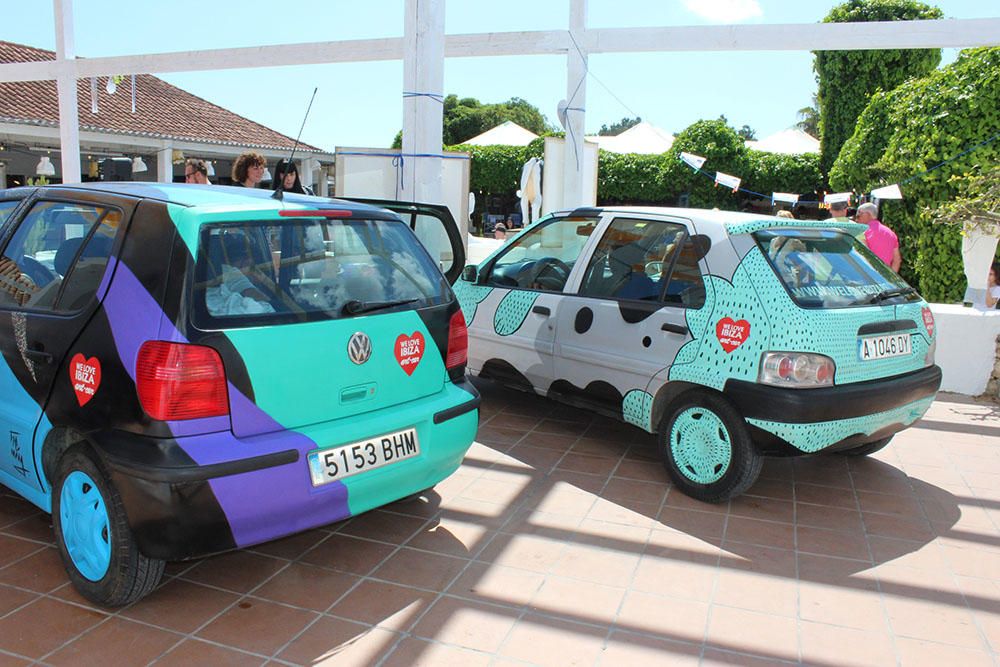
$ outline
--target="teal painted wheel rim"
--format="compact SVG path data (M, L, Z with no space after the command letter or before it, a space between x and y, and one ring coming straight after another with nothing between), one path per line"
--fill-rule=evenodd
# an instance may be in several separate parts
M730 465L732 453L732 444L731 437L723 421L709 409L700 407L693 407L685 410L674 419L669 436L669 444L672 457L679 471L687 478L699 484L710 484L718 481L724 476Z
M65 479L60 494L60 519L63 542L75 567L86 579L97 582L104 577L110 565L111 553L110 524L105 502L96 484L89 475L79 470L74 470Z

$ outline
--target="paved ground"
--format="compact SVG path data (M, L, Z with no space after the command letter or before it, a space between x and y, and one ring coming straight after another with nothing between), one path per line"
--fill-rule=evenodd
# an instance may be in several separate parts
M112 614L88 606L70 588L52 545L48 519L12 496L0 496L0 666L38 661L49 664L280 664L489 665L773 664L785 661L824 665L997 665L1000 635L1000 409L943 395L919 426L904 433L874 459L850 460L837 456L769 462L751 493L727 506L704 506L671 489L654 455L652 438L629 427L483 383L484 403L480 436L462 468L423 499L401 502L361 517L258 548L192 563L170 565L164 585L145 601Z

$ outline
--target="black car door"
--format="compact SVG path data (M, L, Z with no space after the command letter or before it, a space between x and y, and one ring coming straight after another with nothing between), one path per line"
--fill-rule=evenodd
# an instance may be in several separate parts
M102 359L94 353L72 347L80 333L93 316L106 292L115 263L109 260L121 242L121 232L134 209L135 199L55 188L40 191L17 208L5 227L0 248L0 431L0 481L41 505L49 492L41 470L41 446L51 425L43 412L55 382L65 382L73 391L60 393L74 398L82 408L101 387L101 365L114 362L110 359Z
M411 228L439 266L450 284L454 284L464 267L466 254L464 244L457 224L448 207L444 205L426 204L397 201L346 197L347 200L376 206L390 210L398 214Z

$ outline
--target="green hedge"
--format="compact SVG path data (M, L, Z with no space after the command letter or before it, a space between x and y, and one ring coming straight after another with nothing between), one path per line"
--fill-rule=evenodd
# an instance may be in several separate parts
M818 105L820 117L821 163L824 173L830 169L846 140L851 136L856 122L872 95L880 89L886 91L893 89L911 77L921 77L931 72L940 64L941 49L909 49L905 50L868 50L822 51L815 52L814 68L818 84ZM833 8L822 22L827 23L938 19L943 17L941 10L914 0L850 0Z
M846 142L829 175L833 189L869 192L874 187L903 181L952 158L1000 132L1000 47L965 50L956 62L921 79L911 81L894 90L874 97L859 119L853 136ZM961 300L965 285L961 256L960 233L956 228L934 224L928 211L956 197L958 185L950 177L980 170L980 165L995 165L1000 159L1000 140L993 141L962 157L902 185L904 200L884 202L882 217L898 234L903 255L903 277L917 286L925 298L936 302Z
M682 150L708 158L703 170L711 174L718 171L742 177L743 187L769 196L774 191L808 194L821 188L818 154L786 155L767 153L746 148L742 138L722 120L697 121L679 134L670 150L662 154L618 154L601 150L599 155L597 199L600 205L631 204L676 205L682 194L689 194L689 205L695 207L736 209L745 198L724 187L716 187L712 179L695 172L678 158ZM448 149L469 152L472 157L470 185L472 191L488 195L513 195L519 187L522 166L528 158L543 156L544 138L538 138L526 147L458 145Z

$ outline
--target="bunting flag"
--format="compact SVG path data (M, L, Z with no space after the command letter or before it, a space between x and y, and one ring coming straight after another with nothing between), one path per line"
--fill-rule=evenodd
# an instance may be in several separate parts
M871 193L872 197L879 199L903 199L899 184L890 185L874 189Z
M680 159L696 170L698 170L702 167L706 160L706 158L696 155L684 152L680 152Z
M720 184L730 188L735 192L738 191L741 182L741 178L720 172L716 172L715 179L716 185Z
M830 193L825 195L824 199L824 203L828 205L834 203L845 202L849 203L854 193L848 192L844 192L842 193Z
M785 202L793 204L798 202L800 195L791 193L773 192L772 195L772 204L776 201Z

